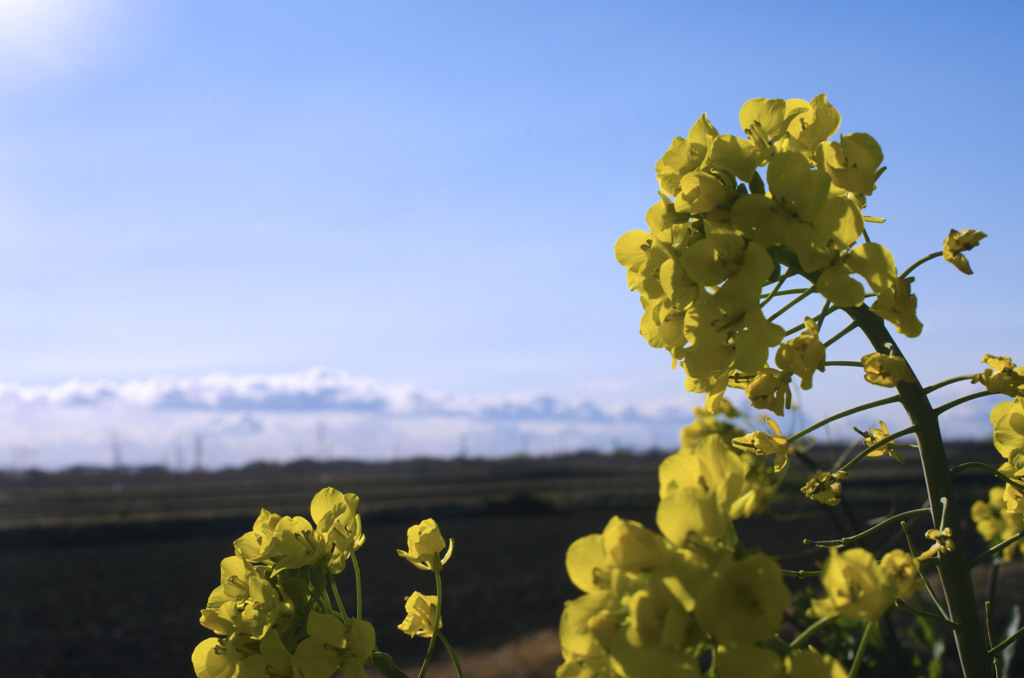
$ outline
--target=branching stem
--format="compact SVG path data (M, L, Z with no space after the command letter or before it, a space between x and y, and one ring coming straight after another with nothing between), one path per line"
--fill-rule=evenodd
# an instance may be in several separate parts
M993 546L969 561L968 566L972 568L986 561L991 557L1012 544L1024 537L1024 530L1015 535Z
M904 278L908 277L910 273L918 267L927 262L943 255L943 252L939 251L938 252L934 252L926 256L914 263L902 272L899 277Z
M846 471L851 468L870 453L897 439L902 436L912 433L916 431L916 426L911 426L891 434L877 441L863 450L841 467L838 471Z
M767 319L769 322L773 321L782 315L787 311L809 296L815 291L815 287L813 285L810 287L805 289L796 297L773 314Z
M1024 485L1017 480L1010 477L1004 474L995 468L987 464L980 462L966 462L950 469L950 474L954 475L969 468L979 468L989 472L1015 488L1024 492Z
M841 538L837 540L818 541L804 540L804 544L812 544L820 547L843 546L859 540L892 523L912 516L930 513L930 509L926 508L914 509L889 517L864 531L858 534Z
M788 442L791 443L828 424L854 414L881 406L900 402L900 396L897 395L857 406L828 417L806 428L793 436L788 438Z
M998 394L986 391L984 392L976 393L965 396L946 403L934 409L935 414L937 416L962 404L979 398Z
M796 637L790 642L789 647L792 649L797 649L807 642L813 634L815 632L823 625L835 619L835 616L827 616L818 619L806 628Z

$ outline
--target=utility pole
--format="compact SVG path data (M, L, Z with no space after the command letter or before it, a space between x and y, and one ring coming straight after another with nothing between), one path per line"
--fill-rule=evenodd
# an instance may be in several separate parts
M196 433L194 439L194 470L200 473L203 469L203 438L201 433Z

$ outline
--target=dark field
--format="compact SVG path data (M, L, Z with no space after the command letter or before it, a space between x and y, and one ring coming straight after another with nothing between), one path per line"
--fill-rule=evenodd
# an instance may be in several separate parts
M427 517L436 517L445 535L456 539L455 555L445 568L445 628L450 641L495 676L551 675L558 661L553 636L564 600L578 595L564 572L564 551L574 539L600 529L615 514L653 526L657 495L657 465L664 454L617 455L495 461L407 462L376 466L347 463L258 467L221 473L177 475L155 470L130 473L88 472L0 477L0 579L5 585L0 627L0 675L24 678L192 677L191 649L210 633L198 624L199 611L219 579L219 560L232 553L232 541L250 528L261 506L280 514L307 515L309 499L326 485L359 494L367 542L358 555L363 574L365 616L376 624L380 647L408 666L419 661L427 642L402 635L394 628L404 616L403 598L417 588L431 593L432 575L416 570L395 555L395 548L405 548L405 529ZM802 536L833 538L849 526L850 514L840 509L825 509L804 501L778 503L771 515L738 523L745 541L779 557L788 554L783 567L813 569L825 552L801 546ZM875 463L846 485L847 500L860 521L921 505L921 491L908 479L918 472L911 458L905 466ZM962 475L961 514L992 484L986 476ZM1003 586L1007 594L997 601L997 620L1005 617L1020 587ZM343 594L353 589L349 570L338 579ZM880 539L868 545L877 550L904 545ZM1016 576L1015 568L1005 567L1003 577ZM981 549L981 543L971 543L971 554Z

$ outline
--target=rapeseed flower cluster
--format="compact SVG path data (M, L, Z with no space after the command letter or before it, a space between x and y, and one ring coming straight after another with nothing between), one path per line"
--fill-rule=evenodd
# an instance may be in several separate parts
M995 448L1006 461L997 469L1006 476L1015 480L1019 484L1024 483L1024 396L1018 396L1012 401L1002 402L993 407L989 415L994 431L993 440ZM1024 513L1024 493L1015 485L1007 483L1004 490L1003 497L1008 512L1015 514Z
M879 561L868 551L862 548L854 548L843 550L832 548L826 561L821 579L825 597L811 601L811 614L820 617L829 617L839 615L862 621L874 621L891 607L897 599L908 598L924 584L919 575L919 560L905 551L897 549L888 553Z
M198 678L242 678L272 676L304 678L327 678L342 670L347 677L360 677L375 645L375 630L369 622L334 612L325 601L328 577L341 572L364 541L357 496L326 487L313 498L310 509L314 524L301 517L282 516L262 509L251 530L234 542L235 554L222 560L220 584L211 594L199 622L217 635L200 642L191 658Z
M559 626L564 662L556 675L560 677L683 677L704 675L701 662L715 655L717 676L763 675L833 678L846 675L840 664L811 650L794 650L781 654L760 646L776 635L791 596L778 563L766 554L744 549L737 539L732 521L765 510L775 492L772 480L750 454L734 450L726 434L708 431L693 444L666 458L659 468L660 500L656 516L657 532L631 520L613 516L602 533L581 537L569 547L566 557L567 574L584 595L567 603Z
M993 545L1010 539L1024 530L1024 492L1021 488L1024 484L1024 395L1017 395L1014 400L1001 402L994 406L990 413L990 419L993 426L993 445L1005 461L996 470L1014 482L1007 482L1004 487L994 487L990 489L987 501L978 500L971 506L971 516L980 535ZM1009 358L986 355L984 361L990 368L975 377L974 381L982 383L991 392L1014 394L1020 392L1024 378L1024 368L1015 366ZM1010 560L1018 550L1024 554L1024 541L1018 540L1008 544L1001 553L1004 560Z
M1004 489L999 487L993 487L989 489L988 500L976 500L971 507L971 517L974 522L978 532L985 541L994 545L1010 539L1024 530L1024 514L1010 511L1004 497ZM1019 540L1004 547L1001 552L1002 559L1009 562L1019 552L1024 554L1024 541Z
M739 117L745 138L721 133L702 114L684 139L677 137L655 167L661 198L647 213L647 230L632 230L621 237L614 250L618 261L626 268L629 287L639 292L644 310L640 332L652 346L667 349L686 374L686 389L707 394L706 409L715 413L728 386L744 390L753 405L781 416L791 405L790 381L795 375L808 390L815 372L825 370L825 345L818 339L818 324L808 317L803 333L785 342L786 331L765 314L765 305L776 295L761 290L795 276L804 277L835 308L858 307L872 295L871 310L911 338L922 332L910 278L899 276L891 253L881 244L863 240L865 219L862 211L884 169L882 151L871 135L856 133L829 140L839 129L840 115L822 94L811 100L753 99L742 106ZM961 267L962 251L972 248L984 234L965 230L947 243L950 258ZM767 364L774 346L776 368Z

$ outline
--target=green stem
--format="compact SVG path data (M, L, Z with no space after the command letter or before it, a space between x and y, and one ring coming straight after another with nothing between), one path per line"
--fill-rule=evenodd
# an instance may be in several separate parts
M936 608L946 621L950 621L946 615L942 605L940 603L936 594L927 577L919 569L918 573L928 594ZM901 527L906 537L908 546L908 550L913 557L917 559L918 555L913 544L906 522L901 522Z
M951 378L941 381L929 386L924 389L925 393L930 393L943 387L963 381L970 380L976 377L978 375L962 375Z
M770 301L778 294L780 289L782 289L782 285L786 280L789 276L780 276L778 281L768 294L765 295L765 299L761 303L761 307L764 308L766 303Z
M815 291L814 285L806 289L795 298L771 315L767 320L770 322L774 320L782 315L801 301L805 299Z
M828 340L822 343L826 348L830 346L847 334L857 328L857 322L851 322L850 324L838 333Z
M911 516L930 513L929 508L920 508L911 510L889 517L864 531L858 534L836 540L818 541L804 540L804 544L812 544L819 547L844 546L850 543L861 539L891 523Z
M899 277L902 278L906 278L914 270L918 267L927 262L943 255L943 252L939 251L928 255L917 261L902 272Z
M776 293L776 296L798 295L802 295L806 296L808 288L799 288L793 289L783 290Z
M933 409L921 384L911 370L910 380L897 382L897 388L901 402L916 429L925 484L931 510L933 525L937 527L942 524L942 513L945 509L954 518L948 522L954 545L962 545L966 543L955 503L955 496L938 420L938 411ZM985 651L985 642L969 570L962 548L955 548L938 553L938 568L946 600L948 617L958 623L955 638L965 678L992 677L992 667ZM902 353L880 317L864 305L844 309L863 331L876 351L903 357Z
M987 592L986 601L986 624L988 637L990 646L994 643L994 636L991 625L991 603L995 598L999 568L1001 564L1001 560L993 560L988 575L988 581L986 587Z
M430 663L440 629L441 619L442 591L441 579L439 570L434 570L437 602L433 624L432 631L425 658L417 678L424 678Z
M844 366L855 367L863 369L863 364L859 361L841 361L826 361L824 364L825 367L834 366Z
M991 473L1015 488L1024 492L1024 484L1004 474L995 468L981 462L965 462L951 469L949 474L954 475L968 468L979 468L987 471Z
M832 422L857 413L885 405L900 402L900 396L897 395L854 407L831 416L812 425L801 431L793 436L788 438L787 442L791 443Z
M443 633L438 630L437 634L452 660L459 678L464 678L460 663L457 658L455 651L447 640Z
M356 619L362 619L362 596L361 573L357 558L354 552L349 556L353 566L356 592Z
M826 317L839 308L835 307L832 307L830 302L827 299L819 314L813 319L820 332L823 325L823 322Z
M929 611L916 608L901 600L896 600L895 606L908 611L916 615L928 618L934 621L954 630L958 629L958 624L955 623L938 614Z
M1018 639L1024 632L1024 626L998 644L992 647L988 652L990 655L994 655L1002 651L1005 647Z
M868 621L865 626L864 632L852 663L848 674L849 678L855 678L858 672L864 656L867 646L869 635L876 621Z
M993 546L969 561L968 566L972 568L984 562L994 555L998 553L1003 549L1024 537L1024 530L1015 535Z
M348 621L348 617L346 612L336 583L335 578L332 574L328 573L328 577L334 598L339 611L342 614L346 621Z
M817 631L822 626L835 618L835 615L820 618L814 622L800 633L788 646L792 649L797 649L809 640L813 633Z
M976 393L965 396L946 403L934 409L936 416L954 408L959 405L979 398L998 394L986 391L984 392Z
M790 570L782 569L782 575L793 577L800 579L815 577L820 576L823 571Z

